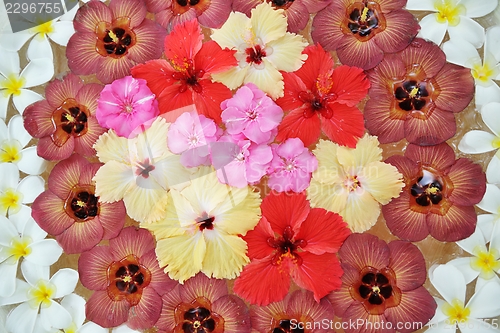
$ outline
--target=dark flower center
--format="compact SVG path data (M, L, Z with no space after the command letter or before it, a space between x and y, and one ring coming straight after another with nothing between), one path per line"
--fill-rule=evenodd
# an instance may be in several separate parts
M215 219L215 217L209 217L207 213L205 212L204 212L201 217L199 217L196 221L198 224L199 230L202 231L205 229L207 229L211 230L214 228L214 224L213 223Z
M108 54L113 54L121 56L127 52L127 47L131 46L132 40L131 34L124 29L120 28L116 28L108 30L103 40L104 42L104 48Z
M69 195L64 204L64 207L67 214L78 222L83 222L94 218L99 214L99 210L100 204L97 197L95 195L93 186L80 186L76 185L71 191Z
M444 190L443 182L440 178L431 172L427 170L422 170L423 175L418 178L416 183L411 187L411 194L415 199L418 205L423 206L428 206L432 204L439 204L443 197L442 191Z
M104 22L99 23L97 27L97 32L98 38L96 48L100 55L105 56L110 56L114 58L120 58L128 53L128 49L136 44L136 36L130 27L130 19L126 18L119 18L111 24Z
M259 44L256 45L252 47L246 48L245 52L247 55L246 59L247 63L253 63L258 65L262 63L262 59L267 55L265 51Z
M171 7L172 13L174 17L183 14L188 11L192 8L196 11L197 16L200 16L203 12L209 8L211 0L177 0L173 1Z
M303 113L304 118L309 118L317 113L324 117L324 118L329 119L333 117L333 112L327 104L328 99L334 99L336 98L335 94L328 94L323 97L318 96L310 92L302 91L297 95L301 101L310 105L310 108L306 108Z
M201 0L176 0L179 5L183 7L186 6L193 6L197 5L200 1Z
M211 316L211 311L203 307L198 307L194 308L191 308L184 313L184 322L182 326L183 332L188 333L200 333L213 332L216 326L216 322Z
M283 319L279 321L279 326L275 327L272 331L272 333L303 333L305 332L304 328L299 328L298 325L294 326L296 328L292 328L291 321L292 320L287 319Z
M151 273L147 268L139 263L138 258L134 255L130 255L125 258L117 262L113 262L108 269L108 295L115 300L121 300L126 299L132 307L138 304L141 298L143 289L147 287L151 280Z
M379 305L392 296L392 288L387 277L381 273L373 273L369 272L362 277L362 283L359 287L358 290L361 296L365 299L367 299L370 304Z
M345 27L343 27L344 33L353 33L360 41L365 41L372 38L377 33L385 29L385 19L380 9L378 4L372 1L356 2L348 7L347 12L347 16L345 19Z
M139 162L136 170L136 174L137 176L141 176L146 179L149 178L149 173L154 170L155 170L155 166L151 164L149 158L146 158L143 163Z
M302 262L302 259L299 254L298 249L307 245L307 241L303 239L294 240L294 233L291 226L286 226L282 236L274 237L269 237L267 240L268 245L276 249L277 250L272 260L273 265L278 265L281 263L282 259L287 257L292 258L299 266Z
M54 111L52 115L52 120L55 130L51 137L56 146L60 147L64 145L70 137L70 136L77 137L81 136L87 133L88 127L87 123L90 112L87 107L80 104L73 99L66 99L61 106Z
M203 78L205 74L205 70L195 70L193 60L187 60L185 67L171 62L174 68L175 68L179 71L172 73L172 79L180 81L179 92L182 93L186 91L190 87L197 93L202 93L202 87L198 81Z
M428 102L432 101L430 94L435 90L430 82L424 81L419 82L416 80L406 80L399 84L395 85L394 90L394 95L398 102L400 108L405 111L421 111Z
M268 0L268 2L271 2L272 5L277 8L282 8L286 9L295 1L293 0L271 0L271 1Z

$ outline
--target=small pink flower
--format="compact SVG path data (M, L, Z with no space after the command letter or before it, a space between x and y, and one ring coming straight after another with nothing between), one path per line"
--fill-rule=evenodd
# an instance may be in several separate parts
M279 192L287 191L302 192L308 187L310 182L312 173L317 169L318 165L316 157L306 148L301 140L297 138L289 138L280 145L276 144L272 144L273 159L269 171L268 186L272 189Z
M139 129L141 125L159 115L158 103L155 98L155 96L148 87L145 80L141 79L136 79L131 76L126 76L111 83L105 86L100 95L96 112L96 116L99 123L102 127L113 129L119 136L130 138L135 136L141 132Z
M283 115L283 110L269 97L252 83L248 83L237 90L233 97L221 103L222 113L222 119L226 126L228 134L235 135L242 133L249 139L258 144L268 142L272 136L274 129L278 126L282 119Z

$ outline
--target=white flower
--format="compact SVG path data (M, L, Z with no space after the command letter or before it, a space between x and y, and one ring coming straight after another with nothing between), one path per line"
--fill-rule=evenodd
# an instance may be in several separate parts
M19 169L15 164L9 163L0 163L0 215L4 216L8 214L10 218L14 214L18 213L24 205L32 203L38 195L44 191L44 185L45 183L42 177L30 175L19 181Z
M0 118L5 119L7 112L8 105L11 95L15 108L22 114L27 106L43 98L42 96L26 88L34 87L48 82L52 77L54 73L54 67L52 59L47 58L43 58L31 60L21 72L19 57L17 52L7 51L0 52Z
M27 174L34 175L38 175L44 171L47 164L45 160L37 155L36 146L34 146L25 148L32 138L25 129L23 124L23 120L20 115L16 115L9 120L8 128L0 118L0 163L14 163L18 166L19 170Z
M468 42L458 37L449 41L444 43L442 47L447 57L447 61L459 65L470 68L476 84L475 97L476 106L480 106L493 102L500 102L500 87L492 80L500 80L500 26L495 26L487 30L484 45L484 56L481 57L475 47Z
M45 239L47 233L41 229L31 217L31 209L28 208L17 214L15 219L12 221L0 215L0 275L2 278L2 283L0 283L0 297L7 297L13 295L16 285L16 278L19 260L22 258L32 265L38 265L49 266L56 262L62 253L62 249L54 239Z
M479 208L489 213L490 214L482 214L478 215L478 221L477 225L481 230L486 241L486 243L492 242L492 235L495 234L500 236L500 189L496 186L492 184L487 184L486 191L484 195L482 200L477 205Z
M476 288L475 293L465 305L466 289L466 284L464 276L457 268L452 265L446 264L431 268L429 275L430 281L444 299L435 298L438 306L435 316L431 319L427 333L447 332L454 332L455 328L450 330L450 325L460 328L461 332L467 333L471 332L479 332L483 333L498 332L497 330L487 329L484 322L480 319L487 318L491 318L500 315L500 302L497 301L500 297L500 284L496 283L488 283L483 285L480 289Z
M49 274L50 268L47 266L29 265L25 260L21 265L21 270L26 282L18 280L15 292L12 296L5 298L0 298L0 306L5 305L21 303L9 313L6 322L7 331L13 333L32 333L36 327L42 327L46 330L53 328L64 328L69 326L72 321L71 314L61 305L54 300L68 295L73 292L78 281L78 272L72 269L65 268L58 271L49 279Z
M419 11L430 11L435 13L427 15L420 20L421 29L418 36L433 41L435 44L440 45L447 31L451 39L457 38L463 38L478 48L482 46L484 39L484 28L478 23L472 19L484 16L493 11L498 6L498 0L408 0L405 9Z
M500 111L500 103L493 102L485 105L481 108L481 114L483 121L492 133L479 130L473 130L466 133L462 138L458 146L459 150L465 153L474 154L489 152L500 148L500 117L498 116ZM500 183L500 149L492 158L489 163L486 172L487 181L490 183Z

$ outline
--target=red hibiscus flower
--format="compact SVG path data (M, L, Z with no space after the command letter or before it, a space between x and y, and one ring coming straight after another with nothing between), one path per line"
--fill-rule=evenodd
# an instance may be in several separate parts
M173 288L176 284L160 268L155 255L155 243L152 235L147 230L129 227L122 230L118 237L111 239L108 246L96 246L92 250L82 253L78 262L78 269L83 286L95 291L86 304L86 318L103 327L114 327L126 322L129 327L137 330L150 328L155 324L160 316L162 305L161 296Z
M435 146L423 147L411 144L406 148L404 156L396 155L389 157L386 162L396 166L403 175L405 185L400 196L381 208L388 227L394 235L402 239L413 241L420 241L430 234L439 241L454 242L470 236L475 230L477 219L474 205L480 202L486 190L486 178L481 166L465 158L456 159L452 148L445 143Z
M102 83L109 83L116 79L121 78L130 74L130 69L136 64L160 57L162 52L161 45L166 32L161 26L146 18L146 9L141 0L113 0L109 1L109 7L100 1L93 0L81 6L76 15L74 21L75 34L69 40L66 51L69 67L74 74L81 75L95 74Z
M32 216L42 229L55 237L66 253L80 253L90 249L96 245L103 239L110 239L116 237L123 227L127 215L122 201L111 203L102 203L95 195L95 188L92 179L99 168L103 164L95 163L90 163L81 156L74 154L69 158L58 163L52 170L48 179L48 189L37 197L32 206Z
M313 291L316 301L339 287L342 271L336 256L336 252L344 240L350 233L347 225L338 214L327 211L321 208L310 208L309 204L304 193L292 194L283 192L278 195L273 192L263 200L261 207L263 216L254 230L248 232L244 238L248 245L248 254L251 261L243 270L241 274L235 281L234 292L251 303L263 305L282 300L288 292L290 287L290 278L302 288Z
M396 54L387 55L379 65L368 73L372 86L369 92L370 99L365 106L364 113L366 121L366 127L371 134L377 135L381 143L395 142L405 138L412 143L423 145L433 145L446 141L456 133L455 113L462 111L469 104L474 94L474 80L469 69L452 64L446 63L446 56L440 48L431 42L418 38L413 41L409 47Z
M220 107L221 102L232 97L231 91L221 83L212 82L211 74L221 72L237 65L234 55L236 51L224 50L213 40L202 44L203 36L197 20L193 20L179 25L165 38L165 56L167 60L162 59L149 61L144 64L137 65L132 70L132 75L137 78L145 79L150 89L157 97L161 114L195 103L198 112L220 123L221 119L220 115L222 111ZM169 121L175 121L174 117L167 114L165 118Z
M292 137L299 137L306 147L318 141L322 130L329 139L339 144L355 148L357 140L364 134L364 122L362 112L355 106L366 96L370 83L364 74L362 69L348 66L340 66L334 69L334 63L331 57L321 46L307 46L303 53L307 54L308 58L300 69L292 73L282 72L285 85L285 95L275 102L286 111L291 111L285 116L278 129L277 141L282 141Z
M67 159L74 152L86 157L95 156L96 153L92 146L100 135L107 131L100 127L95 116L95 111L97 107L97 100L103 87L98 84L84 84L80 78L70 73L61 80L54 80L47 85L45 92L46 100L39 101L27 107L23 115L25 128L31 136L40 139L37 146L37 152L39 156L51 161Z
M354 322L363 323L353 327L349 325L342 326L346 333L361 332L375 333L376 332L393 333L397 331L403 333L413 332L416 327L423 327L434 314L437 306L436 302L423 285L426 278L426 271L425 260L419 249L411 243L397 240L387 244L373 235L367 234L352 234L345 241L338 253L344 273L340 290L332 292L328 297L334 307L335 315L341 317L344 323ZM400 323L412 323L402 327Z
M383 58L385 53L394 53L406 48L417 34L420 28L418 22L412 14L402 8L406 4L406 0L337 0L321 11L314 17L312 25L312 38L315 43L319 43L327 50L335 50L340 61L346 65L361 67L366 70L375 67Z

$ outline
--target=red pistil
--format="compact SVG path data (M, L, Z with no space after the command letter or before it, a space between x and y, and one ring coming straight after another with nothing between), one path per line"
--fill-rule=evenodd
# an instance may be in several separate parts
M267 55L264 49L259 45L255 45L255 46L247 48L245 51L246 55L247 53L247 57L246 59L247 63L254 63L258 65L261 64L263 58Z
M276 249L277 250L271 262L275 265L279 265L283 257L291 257L295 260L298 265L301 265L302 259L298 253L298 249L307 245L307 241L302 239L296 240L293 239L294 233L291 226L287 226L284 230L282 237L275 238L269 237L267 240L268 245Z

